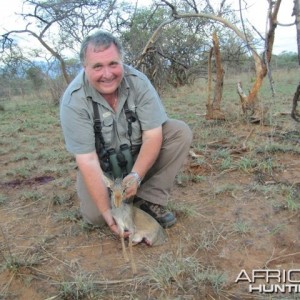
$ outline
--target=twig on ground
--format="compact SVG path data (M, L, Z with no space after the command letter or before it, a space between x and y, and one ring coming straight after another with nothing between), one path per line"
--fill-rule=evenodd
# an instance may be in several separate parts
M11 277L7 283L5 285L2 290L1 289L0 295L3 295L4 291L8 288L12 281L15 275L15 273L13 273Z
M284 255L278 256L274 258L272 258L274 254L274 249L271 257L264 265L265 268L268 268L268 264L271 262L273 262L279 259L280 259L292 256L299 255L300 255L300 252L291 253Z

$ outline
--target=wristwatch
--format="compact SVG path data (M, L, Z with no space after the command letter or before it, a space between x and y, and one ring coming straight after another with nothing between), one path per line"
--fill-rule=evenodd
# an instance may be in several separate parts
M142 180L138 173L134 171L133 171L128 174L134 176L138 183L138 187L139 185L140 187Z

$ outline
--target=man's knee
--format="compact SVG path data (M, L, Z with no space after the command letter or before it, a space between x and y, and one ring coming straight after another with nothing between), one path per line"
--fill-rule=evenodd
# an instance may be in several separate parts
M192 141L193 136L192 132L190 128L185 122L181 121L179 121L180 127L179 125L180 129L180 132L181 136L186 142L186 143L190 145Z
M84 221L89 224L96 226L103 227L106 223L104 219L101 214L97 214L93 213L93 214L82 211L81 210L81 215Z
M188 146L191 144L193 136L192 132L190 128L184 121L172 119L169 119L163 126L163 132L166 138L167 139L172 137L173 139L174 137L180 142L178 143L183 143Z
M90 197L83 198L81 197L79 192L78 194L80 201L80 209L81 215L84 221L92 225L98 226L102 226L105 225L105 221L102 215Z

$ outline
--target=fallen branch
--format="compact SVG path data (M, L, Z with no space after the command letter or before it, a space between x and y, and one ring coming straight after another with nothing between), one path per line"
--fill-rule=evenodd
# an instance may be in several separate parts
M93 284L104 285L112 285L117 284L130 283L137 280L138 279L143 279L143 277L136 278L136 277L134 278L125 279L119 280L110 280L96 281L92 281ZM53 285L61 285L65 282L52 282ZM78 283L79 282L73 281L75 282L69 281L66 283L70 284L74 284L74 285Z
M296 253L291 253L284 255L283 255L270 259L265 263L264 267L267 268L268 268L268 264L271 262L273 262L279 259L280 259L292 256L299 255L300 255L300 252L294 252ZM273 256L274 252L273 250L273 253L271 257Z
M256 128L253 128L248 135L242 144L242 149L246 149L246 147L247 149L246 144L253 133L255 129Z
M247 145L246 145L249 139L253 133L255 129L256 128L252 128L252 129L249 134L248 134L243 142L242 141L242 146L239 148L237 148L230 150L229 151L230 154L234 154L243 152L247 151Z

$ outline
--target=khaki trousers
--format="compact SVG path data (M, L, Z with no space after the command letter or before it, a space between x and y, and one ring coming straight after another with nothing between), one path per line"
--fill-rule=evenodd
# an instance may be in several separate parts
M149 202L165 206L167 204L170 192L174 184L175 178L182 166L188 154L192 140L192 133L187 124L179 120L170 119L165 123L163 125L163 142L160 153L158 158L143 180L142 184L137 192L137 196ZM77 173L77 191L80 202L80 206L81 214L86 222L96 225L104 225L105 222L93 201L87 191L80 172Z

